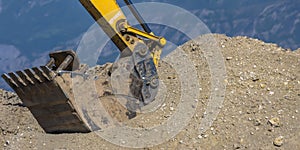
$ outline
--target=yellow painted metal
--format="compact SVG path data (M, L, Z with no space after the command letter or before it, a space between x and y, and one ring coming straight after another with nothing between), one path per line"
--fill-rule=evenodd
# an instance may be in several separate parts
M159 62L162 51L162 49L160 49L158 50L153 52L152 55L153 61L157 69Z
M132 35L129 35L129 40L126 39L128 39L126 34L122 34L117 28L117 26L121 21L125 21L126 17L118 5L115 0L80 0L81 4L85 7L94 19L99 25L103 30L111 39L121 52L122 52L127 49L131 51L133 51L135 47L138 42L143 43L145 43L143 41L139 40L136 36Z
M112 40L121 52L127 48L131 51L133 51L137 44L142 43L140 44L145 44L143 40L137 37L140 36L157 42L160 44L160 48L152 52L151 56L152 55L155 66L158 67L158 63L160 58L161 49L166 43L166 39L162 37L157 36L152 33L148 33L134 28L127 24L127 20L126 17L117 3L116 0L79 0L82 4L89 12L97 22L103 30ZM126 32L121 32L119 28L125 29Z
M136 34L143 37L157 42L163 47L166 43L166 39L164 37L160 37L150 33L150 34L148 33L135 28L128 25L124 28L126 28L127 32L135 33Z

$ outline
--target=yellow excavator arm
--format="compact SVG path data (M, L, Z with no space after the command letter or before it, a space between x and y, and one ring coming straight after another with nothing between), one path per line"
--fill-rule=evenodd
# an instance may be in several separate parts
M93 128L91 123L92 121L81 108L77 106L72 90L73 88L68 85L66 81L71 80L73 74L81 74L84 81L88 80L81 73L87 71L80 66L80 62L75 52L71 50L65 51L57 51L49 53L50 59L46 65L9 73L2 75L3 79L8 83L21 99L24 105L28 108L44 130L49 133L84 132L90 132ZM157 67L162 49L166 43L165 38L154 35L137 11L130 0L124 0L127 5L133 14L140 23L144 31L136 29L129 24L124 14L115 0L78 0L86 9L119 49L121 53L121 59L131 57L134 62L134 68L130 70L132 82L130 86L130 93L126 96L134 97L138 102L138 106L134 103L132 107L142 107L154 101L158 88L159 83L157 71ZM134 108L127 108L129 112Z
M130 56L136 58L135 66L134 71L136 75L134 80L139 82L142 86L131 89L131 93L136 93L131 95L137 99L139 99L146 105L154 100L155 96L157 92L158 80L158 75L156 69L157 68L162 50L166 43L166 39L163 37L156 36L147 25L130 0L123 0L125 2L144 30L144 31L138 29L131 26L128 22L126 17L119 6L115 0L80 0L81 3L91 15L103 30L111 39L119 49L121 51L121 55Z
M161 49L166 43L165 38L154 35L147 26L146 24L136 10L130 0L124 0L134 15L144 28L147 31L142 31L129 25L127 21L126 17L119 6L115 0L80 0L81 3L104 31L111 39L119 49L122 52L128 48L132 53L138 45L143 45L147 46L144 41L138 37L142 37L150 40L157 45L156 49L151 51L151 55L152 55L155 66L157 66L160 58Z

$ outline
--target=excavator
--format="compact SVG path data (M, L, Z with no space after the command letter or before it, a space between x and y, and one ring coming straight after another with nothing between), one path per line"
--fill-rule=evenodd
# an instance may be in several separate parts
M29 109L35 118L46 133L85 133L93 131L89 118L85 116L81 109L76 104L74 97L66 87L63 73L75 73L79 74L85 72L76 53L72 50L62 50L49 53L50 60L45 65L19 71L3 74L2 77L17 94L20 98L25 106ZM155 101L155 97L159 86L159 77L157 71L162 51L167 42L165 38L154 34L145 22L142 17L134 6L131 0L124 0L127 6L140 25L141 29L136 28L130 25L125 15L116 0L78 0L89 13L106 34L119 49L121 58L129 57L133 58L133 62L134 66L131 72L132 82L129 91L129 96L133 97L139 101L138 107L143 107Z

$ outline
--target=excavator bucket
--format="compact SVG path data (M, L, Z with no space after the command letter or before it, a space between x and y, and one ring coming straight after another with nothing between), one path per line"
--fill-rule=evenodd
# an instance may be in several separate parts
M35 67L30 69L26 69L22 71L18 71L2 75L3 79L10 85L20 98L25 106L28 107L31 112L45 132L50 133L58 133L85 132L89 132L90 130L86 123L75 104L74 100L71 95L66 94L68 89L67 90L61 81L62 77L58 75L59 71L65 70L66 71L70 71L75 68L78 69L80 64L76 55L73 51L69 50L70 51L61 51L50 53L50 60L46 66Z

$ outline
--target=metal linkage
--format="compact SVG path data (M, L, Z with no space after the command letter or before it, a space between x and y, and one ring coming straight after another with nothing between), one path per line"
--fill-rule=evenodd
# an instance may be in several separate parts
M141 95L139 99L141 99L143 103L143 105L146 105L154 101L156 95L158 91L158 89L159 83L157 70L155 65L153 59L150 54L149 48L145 45L139 44L141 45L137 45L134 51L133 56L134 63L135 65L134 70L134 74L139 79L134 80L135 82L139 87L135 87L140 91L138 93ZM133 92L137 93L136 91Z

